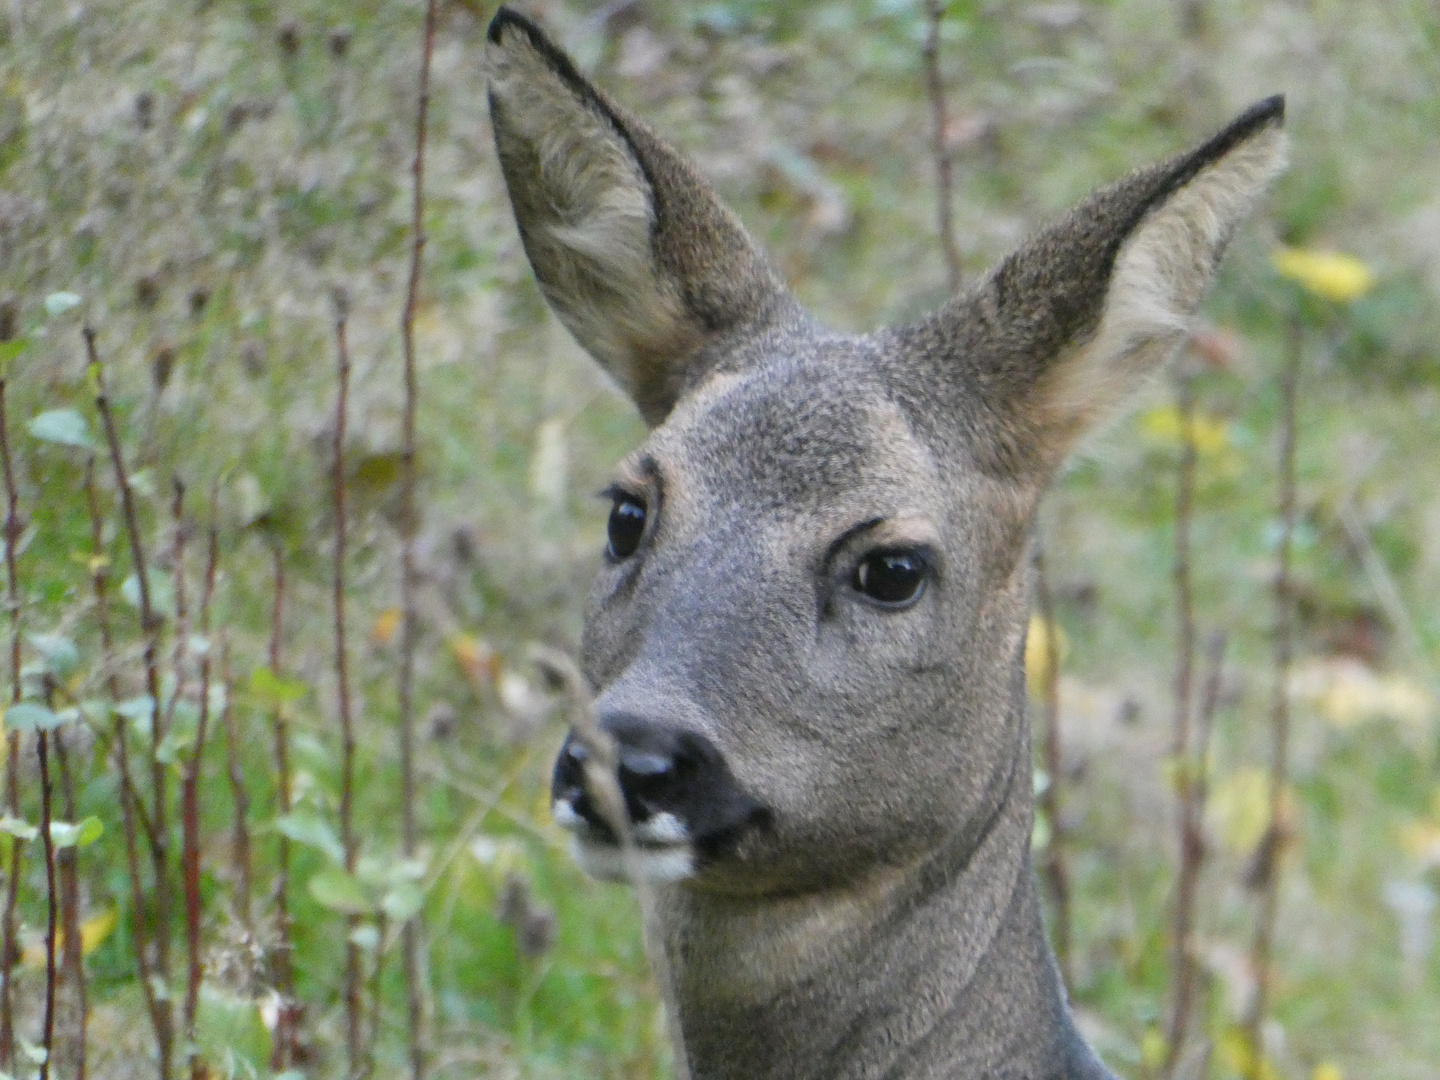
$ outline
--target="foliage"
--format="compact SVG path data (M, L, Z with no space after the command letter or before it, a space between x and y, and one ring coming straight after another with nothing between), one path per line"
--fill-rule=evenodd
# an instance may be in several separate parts
M433 1075L665 1077L669 1059L630 895L579 875L547 813L547 773L561 721L524 655L534 639L573 647L585 584L603 542L604 508L587 499L642 431L637 417L548 316L520 252L489 143L481 56L486 9L447 5L437 40L420 342L420 858L401 860L396 739L401 314L421 7L412 3L179 4L174 0L101 0L87 5L12 5L0 18L0 343L21 514L10 528L19 562L24 672L5 727L21 736L21 807L0 823L0 857L21 851L17 1027L33 1048L44 984L45 877L34 744L41 730L67 745L77 811L52 821L51 836L75 855L90 1000L92 1076L151 1076L153 1048L134 956L137 933L155 941L155 910L136 912L127 868L115 739L150 794L149 753L176 792L208 709L199 803L205 973L196 1042L219 1075L271 1075L278 928L273 883L281 840L289 846L300 1076L342 1075L341 977L346 940L359 944L379 995L374 1075L402 1075L406 1040L396 921L423 912ZM1190 144L1253 99L1286 90L1294 152L1266 220L1239 237L1212 304L1198 376L1194 569L1199 620L1233 641L1209 767L1214 791L1199 937L1215 1078L1254 1066L1236 1033L1252 978L1242 954L1254 908L1244 879L1264 822L1262 776L1275 534L1275 375L1292 324L1305 334L1295 592L1302 625L1274 1016L1265 1070L1282 1077L1420 1077L1440 1058L1440 971L1416 897L1440 887L1436 682L1440 653L1440 461L1432 448L1440 397L1440 208L1432 185L1440 139L1440 15L1409 0L1357 4L1200 0L1193 25L1158 0L1071 4L950 2L941 38L964 270L975 275L1041 221L1130 166ZM588 72L697 156L816 313L847 330L905 318L943 298L920 62L925 5L904 0L620 5L545 3L542 16ZM1185 423L1160 390L1059 477L1042 514L1056 605L1064 775L1076 921L1073 996L1086 1030L1123 1075L1150 1075L1163 1055L1175 770L1167 760L1175 471ZM329 602L334 371L331 330L335 289L344 289L354 366L344 468L351 500L349 612L360 754L354 794L362 858L348 873L336 827L341 792ZM164 677L146 687L139 587L79 333L94 326L139 513ZM226 708L253 847L252 923L241 918ZM208 635L197 628L205 529L216 522L221 562ZM294 803L280 813L272 749L276 717L288 725ZM276 550L288 576L279 662L268 652ZM108 579L115 644L107 657L92 583ZM104 527L93 550L85 490L91 456ZM172 475L191 492L180 521L171 519ZM1291 250L1286 279L1269 264L1275 236ZM207 655L215 665L207 699L198 676Z

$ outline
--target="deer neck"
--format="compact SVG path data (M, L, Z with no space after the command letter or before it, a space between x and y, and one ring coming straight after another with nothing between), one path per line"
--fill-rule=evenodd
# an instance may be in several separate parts
M990 817L914 866L885 871L856 887L781 899L718 896L682 886L666 888L657 899L651 939L665 948L675 984L675 1001L693 1080L948 1080L995 1075L1020 1078L1108 1077L1074 1032L1053 958L1045 938L1028 850L1033 814L1028 741L1023 738Z

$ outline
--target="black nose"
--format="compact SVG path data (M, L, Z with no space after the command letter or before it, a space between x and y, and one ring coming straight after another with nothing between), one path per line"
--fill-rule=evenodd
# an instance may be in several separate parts
M639 825L662 813L675 816L698 846L722 846L747 826L769 820L764 806L739 788L722 754L706 736L628 714L607 714L599 717L601 730L613 738L618 765L617 776L630 824ZM616 838L587 782L586 767L592 756L591 750L572 732L561 749L553 774L552 801L566 800L585 821L608 839Z

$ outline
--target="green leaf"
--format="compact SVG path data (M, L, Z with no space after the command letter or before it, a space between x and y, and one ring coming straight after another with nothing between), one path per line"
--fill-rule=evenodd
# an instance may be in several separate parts
M29 337L24 336L0 343L0 371L4 370L5 366L22 354L29 343Z
M313 898L327 909L346 914L368 914L374 910L375 905L360 882L352 875L337 866L321 871L310 879L309 890Z
M53 846L62 849L77 845L80 829L78 825L62 821L51 821L50 826L50 835Z
M56 318L79 306L82 302L82 297L74 293L65 291L60 291L47 295L44 301L44 306L49 317Z
M301 700L308 691L307 685L299 679L279 676L267 667L255 668L252 674L249 687L251 694L266 704L275 707Z
M424 903L424 892L415 882L403 882L395 885L386 891L381 901L381 908L388 918L397 923L407 922L421 911Z
M121 717L130 721L147 732L152 726L155 707L154 699L147 695L142 695L123 702L117 703L113 706L113 712Z
M28 822L16 817L8 815L0 818L0 832L19 839L29 841L38 836L38 828Z
M87 847L101 837L104 832L104 824L98 816L90 815L78 823L78 833L76 843L78 847Z
M174 607L174 589L170 576L162 571L151 569L147 576L152 613L158 616L171 614ZM138 575L130 574L121 585L121 595L131 606L138 610L142 607Z
M56 848L85 847L94 842L104 831L103 824L96 816L90 816L78 823L70 823L52 820L50 828L52 842Z
M40 653L50 674L60 681L65 681L78 669L80 662L79 652L74 642L62 635L54 634L31 634L29 639L34 648Z
M45 441L89 449L94 448L85 418L74 409L58 409L40 413L31 420L29 426L31 436Z
M275 825L278 832L294 841L319 850L337 862L344 861L344 850L338 835L328 823L312 814L300 812L294 812L277 818Z
M62 722L50 708L31 702L21 702L6 708L4 715L5 726L11 732L30 732L54 730Z

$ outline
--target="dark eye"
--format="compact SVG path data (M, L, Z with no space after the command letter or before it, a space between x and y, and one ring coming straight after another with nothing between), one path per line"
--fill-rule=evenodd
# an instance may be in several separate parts
M872 551L862 559L856 568L852 584L856 590L878 604L893 607L906 606L917 599L923 590L927 574L926 562L919 552L911 550Z
M619 561L628 558L638 550L646 525L647 513L644 504L629 495L617 494L608 520L608 554Z

